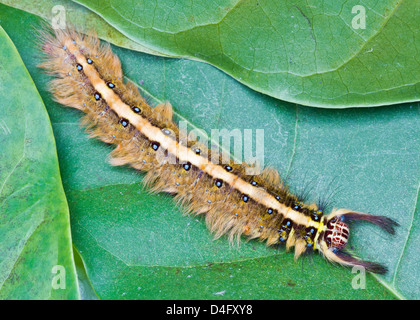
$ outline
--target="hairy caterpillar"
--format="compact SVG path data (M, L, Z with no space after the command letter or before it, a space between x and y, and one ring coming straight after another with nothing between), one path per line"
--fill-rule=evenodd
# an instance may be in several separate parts
M322 208L315 204L307 204L289 192L282 182L277 171L271 168L265 168L260 175L248 175L248 164L224 163L223 155L214 156L209 148L196 141L183 141L178 127L172 119L172 107L168 103L151 108L132 83L124 83L120 62L107 45L102 45L96 36L82 34L70 29L56 31L52 34L48 32L41 32L45 60L40 66L56 77L51 83L51 90L57 102L86 112L83 123L91 132L91 136L118 147L111 153L111 165L130 165L138 170L147 172L143 182L154 192L171 192L188 213L205 214L207 225L217 238L226 234L230 240L239 240L242 235L266 241L267 245L285 244L287 249L294 247L296 258L308 251L318 250L330 261L348 266L359 265L374 273L385 273L387 268L376 263L360 260L345 251L350 231L344 220L367 220L394 234L395 222L389 218L343 209L334 210L325 216Z

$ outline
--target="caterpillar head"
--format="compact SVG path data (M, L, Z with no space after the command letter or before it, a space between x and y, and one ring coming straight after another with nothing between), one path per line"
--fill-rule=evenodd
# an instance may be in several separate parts
M347 244L350 233L349 226L343 221L348 220L365 220L374 223L389 233L394 234L395 232L394 228L399 225L395 221L389 218L381 216L376 216L359 212L351 211L343 209L333 211L330 215L324 217L324 223L325 227L323 235L318 242L318 248L328 260L348 266L360 266L373 273L384 274L387 272L387 268L377 263L360 260L350 254L344 250Z
M330 219L327 224L327 228L324 235L324 240L330 250L334 251L346 248L350 232L349 228L346 223L344 223L339 217L335 217Z

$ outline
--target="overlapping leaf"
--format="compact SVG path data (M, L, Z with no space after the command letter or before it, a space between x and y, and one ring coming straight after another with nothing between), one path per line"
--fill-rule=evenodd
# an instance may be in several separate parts
M0 199L0 299L78 299L79 295L72 252L72 247L68 209L60 177L54 138L48 116L40 96L16 49L0 25Z
M420 16L420 5L418 1L397 0L375 1L334 1L330 3L308 2L304 0L293 1L240 0L194 1L144 1L134 2L127 0L84 0L70 1L56 0L42 1L33 6L33 1L20 0L16 1L2 0L1 2L23 9L49 19L57 19L61 13L81 27L95 29L102 38L120 46L149 53L200 60L212 64L251 88L280 99L316 107L335 108L378 106L419 100L420 70L418 55L420 27L417 22ZM82 6L90 9L98 15L86 10Z

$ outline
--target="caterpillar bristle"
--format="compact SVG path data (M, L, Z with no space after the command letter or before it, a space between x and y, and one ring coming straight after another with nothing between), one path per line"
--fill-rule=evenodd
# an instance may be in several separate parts
M352 211L350 211L350 212L342 214L346 219L355 220L363 220L368 221L376 225L377 225L387 232L393 235L395 234L395 228L399 226L399 224L394 220L388 217L382 216L378 216Z
M346 220L362 220L370 222L378 226L384 230L392 235L396 234L395 233L395 229L399 226L399 223L392 219L388 217L382 216L378 216L361 212L344 209L340 209L338 210L334 210L331 216L337 216L341 217Z
M340 192L342 188L335 183L337 178L333 178L328 184L326 190L318 196L316 203L319 209L325 212L327 212L327 210L332 208L334 204L334 199L339 192Z
M348 266L359 266L363 268L372 273L379 274L383 275L387 273L388 271L387 267L386 267L381 264L373 262L360 260L354 257L348 253L344 251L339 251L335 253L337 257L343 261L345 261Z

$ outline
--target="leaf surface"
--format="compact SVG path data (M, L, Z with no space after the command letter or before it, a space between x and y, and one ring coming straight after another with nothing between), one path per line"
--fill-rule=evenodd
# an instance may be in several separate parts
M0 0L6 4L36 14L51 21L57 21L61 11L70 22L86 30L94 29L101 38L123 47L157 55L180 57L207 62L217 67L252 89L280 99L305 105L326 108L368 107L418 101L420 89L420 68L418 59L420 43L419 34L420 2L405 0L368 1L342 0L328 3L300 0L296 1L242 0L193 1L189 0L174 1L86 0L71 1L59 0L38 1L18 0Z
M40 96L13 43L1 26L3 19L1 12L0 25L0 106L0 257L0 299L79 299L79 294L72 251L69 212L60 176L54 138L46 109ZM15 20L11 25L17 25Z
M420 62L418 58L420 45L420 2L407 0L364 1L362 6L358 0L345 0L324 2L301 0L294 1L248 0L220 0L142 1L134 2L130 0L75 0L99 15L127 37L147 47L167 55L198 60L210 63L256 91L284 100L310 106L329 108L361 107L385 105L420 100Z

